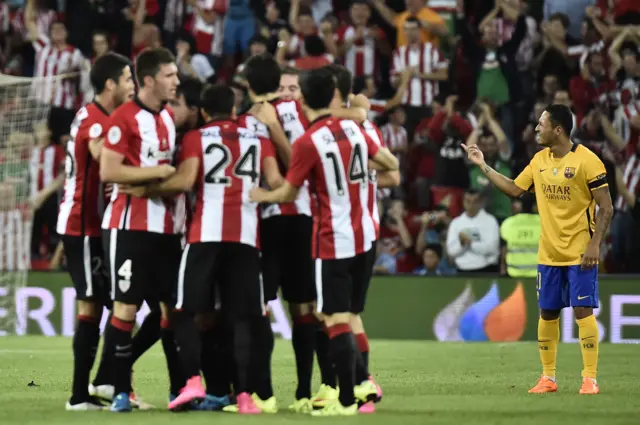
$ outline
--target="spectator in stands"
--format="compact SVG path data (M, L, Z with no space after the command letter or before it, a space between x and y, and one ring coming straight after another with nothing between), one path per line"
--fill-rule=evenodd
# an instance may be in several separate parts
M133 25L132 46L131 58L135 58L140 52L148 47L161 47L161 38L160 31L153 18L158 12L158 7L157 3L146 1L148 0L130 0L131 7L125 10L125 14L128 20L132 21Z
M212 63L215 69L216 68L222 54L223 48L223 24L227 6L226 0L187 0L187 4L191 6L193 10L194 18L193 30L196 41L197 52L207 56Z
M92 50L93 54L91 58L92 63L98 58L102 56L107 53L110 49L109 35L106 31L102 30L97 30L92 33Z
M256 21L253 15L253 11L250 5L250 0L234 0L228 2L228 6L224 21L224 25L223 50L228 69L232 69L235 62L235 57L239 52L243 57L248 50L250 42L254 37L256 29Z
M406 115L404 109L400 106L388 111L389 118L389 122L380 128L383 136L384 143L397 158L400 162L400 169L404 171L406 163L406 156L408 148L408 141L407 132L404 126L406 122Z
M269 1L266 6L266 12L262 21L261 35L269 40L268 49L272 54L275 54L279 38L279 34L281 30L285 30L290 33L290 29L286 20L281 18L281 13L277 6L275 1Z
M424 249L421 256L422 264L423 265L414 270L414 274L419 275L434 275L438 276L447 275L452 275L456 273L456 269L448 264L446 257L443 257L443 250L441 244L429 244Z
M612 42L608 52L611 63L611 75L614 75L620 90L625 89L636 89L640 83L640 27L626 26Z
M515 58L521 43L527 33L527 26L525 16L519 11L513 34L510 39L501 45L498 30L495 24L486 26L482 35L482 45L478 44L467 23L462 19L464 15L458 12L457 28L461 36L464 49L470 59L473 74L473 78L476 83L476 96L481 99L487 99L496 107L502 128L510 140L514 140L516 121L518 117L514 116L515 106L522 96L522 90Z
M318 28L314 19L311 9L306 7L302 8L300 5L300 0L292 0L289 16L289 25L293 32L291 35L284 29L280 31L279 38L277 55L279 55L281 49L284 49L284 56L288 59L293 59L306 55L304 44L304 37L318 34Z
M401 13L396 13L385 4L384 0L372 0L374 6L382 17L392 26L396 28L397 42L397 47L405 46L410 43L407 35L404 30L407 20L414 19L418 21L420 33L420 41L424 43L429 42L435 46L439 46L440 39L447 36L449 32L447 26L441 16L434 10L426 6L426 0L406 0L406 6L407 10Z
M373 97L376 92L376 75L381 54L388 55L391 51L385 32L370 23L371 9L367 0L354 0L350 6L349 13L351 23L341 26L336 33L338 56L353 75L354 79L353 88L354 93L362 93L369 97Z
M576 113L578 125L580 124L592 104L601 105L607 112L610 105L611 96L615 94L616 87L615 82L609 78L604 67L603 57L601 53L597 52L592 52L588 56L581 70L580 74L572 78L570 84L570 94Z
M532 196L526 196L521 200L514 201L514 205L519 204L520 211L514 211L515 214L505 220L500 227L500 234L506 245L504 248L504 268L501 273L507 273L510 277L519 278L527 277L532 278L537 277L538 253L538 244L541 230L540 217L535 210L535 198Z
M408 43L399 47L394 53L392 75L392 83L397 87L400 83L400 75L407 69L413 69L413 77L409 82L403 101L407 117L406 127L409 140L413 139L415 129L425 115L431 115L431 104L436 100L440 90L440 82L448 79L448 62L437 46L429 42L421 42L421 23L416 17L410 17L405 19L404 30Z
M41 246L45 229L48 236L48 253L53 253L58 241L56 226L59 205L58 192L64 183L65 152L63 147L53 142L51 132L45 123L38 123L35 128L35 137L38 145L31 151L30 166L30 197L32 206L34 210L31 245L31 256L37 259L41 257Z
M304 38L304 44L306 55L296 58L286 62L287 66L303 71L321 68L334 62L334 59L332 55L327 53L325 43L321 37L317 35L309 35ZM283 65L283 50L279 50L278 53L277 60Z
M510 163L512 151L509 142L497 121L493 117L491 109L486 103L480 104L482 111L478 125L472 132L466 141L467 145L478 144L485 156L485 162L509 178L511 175ZM508 196L503 193L490 183L478 167L472 167L470 171L470 179L471 187L481 193L484 200L486 200L487 211L494 216L501 222L511 214L511 201Z
M416 238L416 254L421 255L427 246L433 244L441 244L446 243L446 232L451 220L451 218L448 213L449 207L444 204L437 205L433 211L423 213L420 218L420 229Z
M41 32L36 20L33 1L29 0L25 12L25 22L29 31L28 36L36 52L36 77L60 77L60 79L48 79L38 85L39 94L38 98L44 103L50 103L51 107L49 121L53 139L57 144L62 136L68 134L72 122L77 108L79 73L84 67L85 63L84 57L78 49L67 43L67 31L63 22L57 20L51 24L48 36Z
M180 74L196 78L203 82L214 82L215 78L215 71L207 57L203 54L197 52L195 38L189 33L185 32L178 37L175 45L176 53L176 61L178 68Z
M497 219L484 210L482 196L477 190L469 189L464 196L464 212L452 220L448 230L446 246L448 255L453 259L458 272L488 272L495 273L499 271L498 262L500 255L500 238L499 227Z
M383 208L381 216L380 236L379 240L385 248L382 252L395 256L397 272L404 273L410 273L419 265L420 259L416 254L414 248L415 237L417 236L419 229L420 218L406 210L404 201L398 199L392 201L390 207L385 211Z

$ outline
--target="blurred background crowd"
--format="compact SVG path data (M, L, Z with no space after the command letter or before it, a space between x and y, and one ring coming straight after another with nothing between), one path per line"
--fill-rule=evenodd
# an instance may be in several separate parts
M614 273L640 272L640 231L629 206L640 188L640 0L81 0L0 0L0 71L19 76L75 75L46 93L52 109L46 124L34 129L39 146L31 153L19 153L20 137L0 140L1 152L13 152L29 160L30 185L24 188L36 209L31 250L34 267L47 267L58 243L54 231L59 196L50 184L61 172L69 125L76 110L92 98L87 76L92 61L110 49L131 57L148 46L165 46L175 51L180 72L207 82L231 81L241 108L247 101L241 65L250 56L270 51L283 66L304 70L335 62L343 64L354 74L354 91L364 93L372 100L371 119L380 125L386 143L402 163L402 185L398 190L379 192L382 226L376 272L434 275L489 271L517 276L535 276L537 236L540 232L533 199L512 200L495 190L479 170L469 166L460 143L478 143L488 163L501 173L515 177L538 150L534 129L543 108L554 102L569 106L576 116L572 139L593 149L606 164L616 214L608 237L601 250L603 271Z

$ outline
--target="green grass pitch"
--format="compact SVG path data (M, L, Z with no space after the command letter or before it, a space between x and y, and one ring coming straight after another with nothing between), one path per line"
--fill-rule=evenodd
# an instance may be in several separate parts
M375 415L363 415L351 418L317 418L287 413L286 408L292 400L295 383L295 370L291 345L285 341L277 341L273 359L273 374L275 390L281 410L277 415L262 415L258 417L241 417L227 413L193 412L176 414L165 411L168 385L161 348L159 343L136 364L134 378L136 391L147 401L157 406L155 411L116 414L108 412L64 412L64 404L69 396L72 360L70 338L30 337L0 337L0 424L15 425L41 424L118 425L125 424L148 425L181 424L196 425L213 423L235 425L257 423L263 424L332 423L387 425L420 424L515 424L519 425L640 424L640 351L638 346L605 344L600 349L600 376L601 394L597 396L581 396L577 394L580 382L581 357L578 345L561 344L559 348L558 369L559 393L546 395L530 395L526 392L540 374L536 343L487 344L386 341L371 341L371 369L386 394ZM27 386L33 380L37 386Z

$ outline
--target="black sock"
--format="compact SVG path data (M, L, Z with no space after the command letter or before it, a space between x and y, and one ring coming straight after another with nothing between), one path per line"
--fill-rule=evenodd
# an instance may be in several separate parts
M338 383L340 388L339 401L344 406L352 406L355 402L355 398L353 389L355 384L355 372L356 352L352 334L350 330L350 326L346 324L338 324L329 328L330 346L330 354L333 359L338 379Z
M200 336L194 318L193 314L185 312L175 312L172 319L175 331L175 340L185 377L189 378L200 375L201 363L201 343ZM164 346L164 338L163 340L163 348Z
M368 376L369 358L369 346L368 339L366 333L365 332L354 334L355 343L364 363L364 366L367 370L367 374Z
M124 392L128 394L130 390L130 383L132 348L132 331L134 322L124 321L112 316L105 332L104 343L107 345L108 355L112 356L112 381L115 388L114 394L117 395Z
M165 355L170 381L170 393L177 396L186 383L186 377L179 358L176 345L174 332L168 320L162 318L161 323L161 339L163 348ZM200 351L199 346L196 352L199 356ZM196 337L198 337L196 329Z
M271 362L274 345L274 338L269 317L257 317L252 322L252 334L254 337L254 347L251 351L252 357L252 379L251 390L255 392L263 400L267 400L273 396L273 392L271 372Z
M315 349L316 335L319 326L315 317L312 313L305 315L293 318L292 343L295 355L298 385L296 391L296 399L311 398L311 384L313 368L313 358Z
M333 388L337 387L336 375L332 359L329 354L329 338L324 328L320 326L315 335L316 340L315 347L316 355L320 371L322 384L327 385Z
M364 352L359 350L363 348L361 340L359 341L360 337L353 334L351 334L351 344L356 354L356 363L355 367L356 377L356 384L359 384L369 379L369 370L362 354ZM363 335L362 333L357 335ZM369 352L365 351L367 353Z
M88 316L78 315L78 324L73 339L74 367L71 404L83 403L89 399L88 386L90 376L90 372L95 360L99 339L99 324L97 318Z
M135 334L132 339L132 364L134 363L160 339L160 330L161 310L152 310L145 318L142 324Z
M217 397L222 397L230 393L233 374L234 364L229 364L229 357L232 357L232 333L228 332L223 323L215 323L213 326L201 332L201 368L205 379L207 394L213 395Z
M251 361L252 338L251 331L251 319L236 319L234 326L234 344L233 348L237 374L237 379L236 386L234 387L236 395L250 391L250 385L249 380Z
M111 368L112 360L112 353L107 349L109 348L103 339L103 344L102 348L101 357L97 372L92 383L94 386L107 385L112 385L112 372ZM111 312L107 320L107 328L112 318L112 315Z

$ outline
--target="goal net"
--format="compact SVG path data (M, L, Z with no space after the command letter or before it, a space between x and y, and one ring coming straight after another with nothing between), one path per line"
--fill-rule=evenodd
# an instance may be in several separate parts
M53 87L60 82L55 77L35 78L14 77L0 74L0 335L15 333L18 328L26 330L26 323L18 323L18 318L25 318L25 314L19 314L21 309L26 309L27 305L19 305L18 289L26 287L30 265L30 248L32 209L30 205L29 183L31 154L35 146L38 130L46 127L49 105L39 101L42 97L43 87Z

